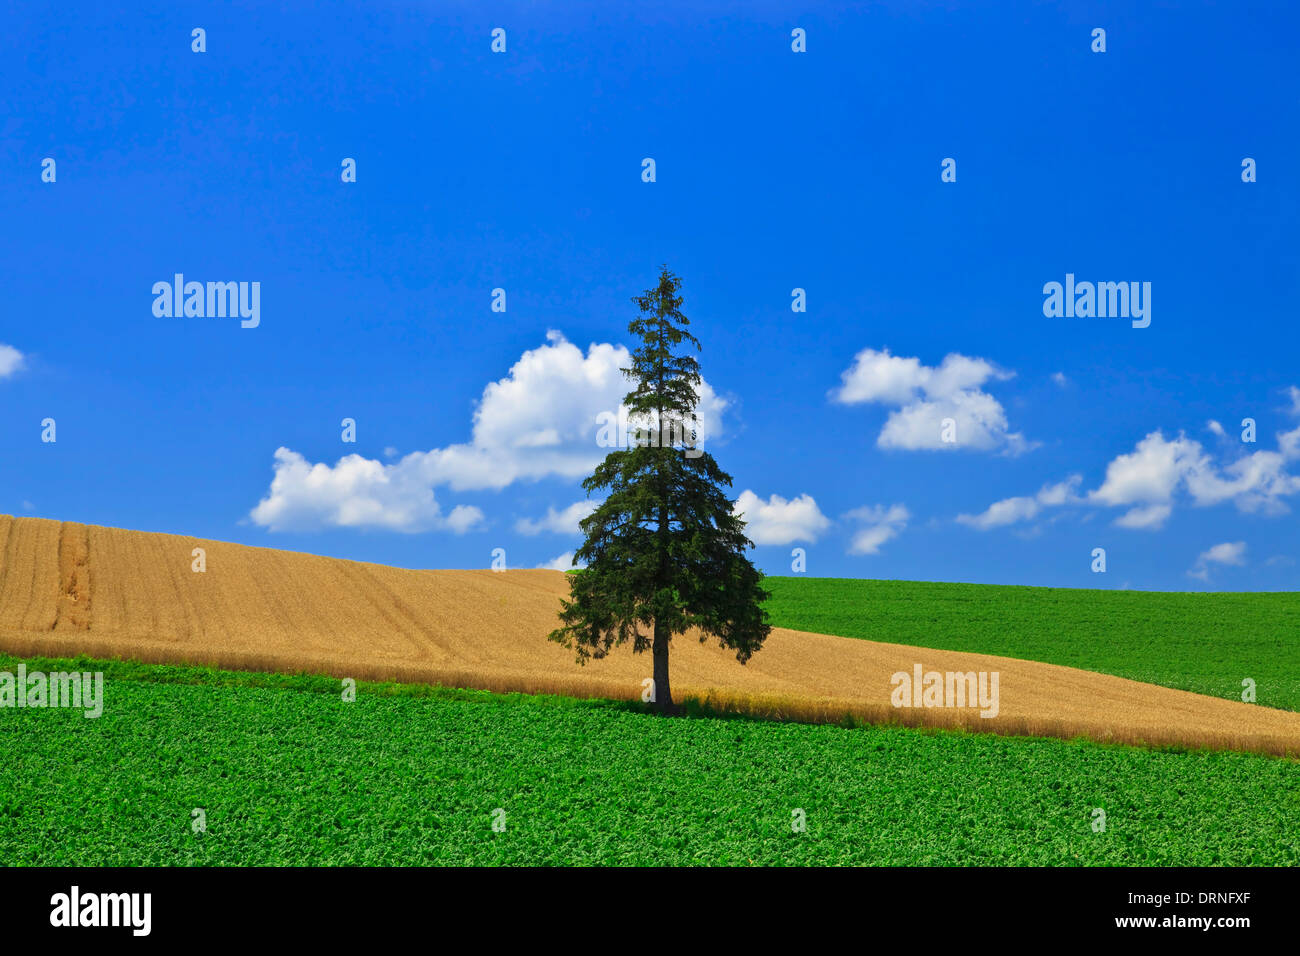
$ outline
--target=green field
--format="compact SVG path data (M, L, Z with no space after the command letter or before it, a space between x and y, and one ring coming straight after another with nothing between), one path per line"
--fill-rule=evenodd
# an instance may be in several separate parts
M650 717L629 704L363 684L354 703L343 702L333 679L225 673L196 668L84 663L78 668L105 671L105 710L98 720L67 710L0 710L0 861L26 865L273 864L1197 864L1300 865L1300 804L1296 762L1240 754L1159 752L1075 742L889 728L847 728L699 717L673 720ZM1094 807L1108 814L1105 833L1090 828ZM193 809L206 811L207 832L190 829ZM791 829L796 808L806 812L806 833ZM495 809L505 810L505 831L491 829ZM47 661L28 661L30 669L70 669ZM14 670L17 660L0 656L0 669Z
M1256 681L1257 704L1300 711L1300 592L1258 593L1207 593L1086 590L989 585L812 578L770 577L764 582L773 595L766 606L774 624L792 629L940 649L977 652L1063 665L1240 701L1244 677Z

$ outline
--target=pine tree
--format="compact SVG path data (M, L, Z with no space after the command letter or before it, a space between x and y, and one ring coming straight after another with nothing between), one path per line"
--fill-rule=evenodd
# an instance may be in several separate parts
M676 713L669 677L669 645L672 637L697 628L702 643L712 635L743 664L761 647L771 629L761 604L767 597L761 575L744 553L751 546L727 490L733 481L697 443L698 361L687 351L676 351L685 342L699 351L699 341L685 329L690 321L681 313L680 279L664 266L656 287L633 299L641 313L628 327L641 341L624 373L636 384L623 401L636 434L626 447L611 451L583 485L588 494L608 491L602 503L580 524L586 540L573 559L587 566L571 576L571 598L562 602L562 625L549 638L577 651L577 663L606 656L611 648L631 641L634 653L652 650L655 708L662 713Z

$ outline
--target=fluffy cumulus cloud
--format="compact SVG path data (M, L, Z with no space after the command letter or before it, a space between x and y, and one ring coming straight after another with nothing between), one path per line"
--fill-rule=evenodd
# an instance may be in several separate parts
M1289 473L1285 434L1279 436L1280 451L1255 451L1219 466L1200 443L1181 434L1170 440L1157 431L1145 436L1130 453L1120 455L1109 464L1102 485L1088 496L1093 503L1128 508L1116 521L1119 526L1133 528L1160 528L1173 510L1176 492L1183 489L1195 505L1208 506L1231 501L1241 512L1279 514L1289 511L1285 498L1300 492L1300 476Z
M895 537L905 528L910 516L908 509L899 503L888 507L881 505L859 508L847 513L847 518L858 523L860 527L853 533L848 553L858 555L877 555L884 544Z
M516 531L525 535L535 535L545 532L560 534L580 534L580 521L590 515L599 504L593 501L583 500L575 503L562 510L548 508L546 515L538 519L520 519L516 524Z
M1226 566L1242 566L1245 562L1246 543L1239 541L1237 542L1226 542L1215 545L1200 554L1193 568L1188 571L1189 576L1205 581L1209 581L1210 565L1214 564Z
M1119 455L1108 464L1103 484L1089 494L1089 500L1095 504L1129 509L1115 521L1120 527L1137 528L1159 528L1171 513L1174 493L1186 476L1207 466L1208 459L1200 444L1181 435L1172 441L1166 440L1160 432L1152 432L1142 439L1132 452Z
M1129 452L1118 455L1107 465L1102 483L1084 496L1076 495L1073 490L1079 479L1077 475L1060 484L1045 486L1036 496L1010 498L996 502L979 515L959 515L957 521L984 530L1035 519L1048 507L1070 504L1123 509L1114 522L1119 527L1142 530L1156 530L1163 527L1181 500L1203 508L1229 502L1241 512L1266 515L1288 514L1290 507L1287 499L1300 493L1300 474L1292 473L1292 463L1300 459L1300 427L1277 433L1277 450L1260 449L1228 460L1217 460L1201 443L1182 434L1167 439L1161 431L1150 432Z
M799 541L813 542L832 523L820 510L813 497L805 493L789 500L773 493L766 501L750 490L744 490L737 500L733 510L746 521L746 535L757 545L784 545Z
M0 342L0 379L6 378L14 374L22 368L24 361L24 355L16 348Z
M377 528L399 531L450 530L459 534L469 530L484 519L480 509L461 505L444 514L430 487L409 471L393 468L355 454L346 456L333 466L311 463L295 451L282 447L276 451L274 475L268 495L251 511L252 521L273 531L308 530L326 527Z
M593 344L585 352L552 330L543 346L525 352L505 377L486 386L474 412L470 441L428 451L417 451L389 463L349 455L333 465L307 462L300 454L284 448L276 452L274 477L268 494L250 514L254 522L274 530L342 525L411 530L446 528L464 531L482 517L476 509L458 507L443 518L433 490L442 485L453 491L498 490L517 482L553 477L575 479L587 475L610 449L598 443L603 424L627 418L620 404L630 385L619 369L630 366L630 354L623 345ZM721 419L727 403L705 382L701 383L696 441L703 444L721 434Z
M878 437L877 446L887 449L916 450L966 449L1017 454L1030 448L1022 434L1010 432L1006 412L998 401L981 387L989 382L1010 379L1013 374L999 369L984 359L949 354L938 367L925 366L919 359L892 355L888 350L865 349L857 354L851 367L842 374L842 385L831 394L833 400L843 404L873 403L893 407ZM945 428L946 420L951 420L951 427Z
M569 551L537 566L538 569L544 569L562 571L567 571L576 567L579 568L587 567L582 562L574 566L574 551Z
M1037 517L1047 508L1079 500L1075 490L1082 481L1082 475L1073 475L1063 482L1046 485L1034 496L1023 496L1004 499L991 505L983 512L977 515L962 514L957 517L958 522L981 530L985 530L1031 520Z

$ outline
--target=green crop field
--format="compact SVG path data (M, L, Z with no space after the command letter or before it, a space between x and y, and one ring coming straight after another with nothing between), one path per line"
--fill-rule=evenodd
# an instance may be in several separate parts
M1087 590L990 585L815 578L769 577L764 583L773 594L766 606L774 624L792 629L940 649L978 652L1069 666L1224 698L1241 699L1244 678L1255 680L1258 704L1300 711L1300 592L1256 593L1206 593Z
M95 720L73 710L0 710L0 861L25 865L290 864L1208 864L1300 865L1300 798L1295 761L1237 754L1164 752L1063 741L888 728L846 728L706 717L667 720L640 713L635 705L362 683L355 702L344 702L333 679L225 673L195 668L81 662L77 669L105 671L105 711ZM68 663L28 660L28 669L69 670ZM1106 811L1105 832L1091 829L1095 807ZM192 832L192 812L203 809L207 831ZM806 832L791 828L799 809L805 814ZM0 656L0 668L14 670L16 660Z

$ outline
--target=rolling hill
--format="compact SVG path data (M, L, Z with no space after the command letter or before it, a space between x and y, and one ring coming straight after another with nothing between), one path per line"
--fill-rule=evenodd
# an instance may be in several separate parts
M383 680L435 683L461 687L630 699L639 697L651 662L626 648L581 668L570 651L546 640L568 583L555 571L416 571L198 539L0 515L0 649L19 655L90 656ZM675 692L696 697L716 708L816 720L837 720L849 714L870 721L962 727L1004 733L1291 753L1300 752L1300 715L1041 662L776 629L761 652L743 668L726 651L685 638L675 640L672 661ZM890 705L891 676L920 665L927 671L1000 673L998 716L985 719L971 708L895 708ZM206 571L192 571L194 548L205 549Z
M1160 592L881 580L792 577L770 577L764 582L773 595L766 605L772 620L796 630L1033 660L1105 673L1239 701L1245 677L1255 682L1258 704L1300 711L1300 592Z

